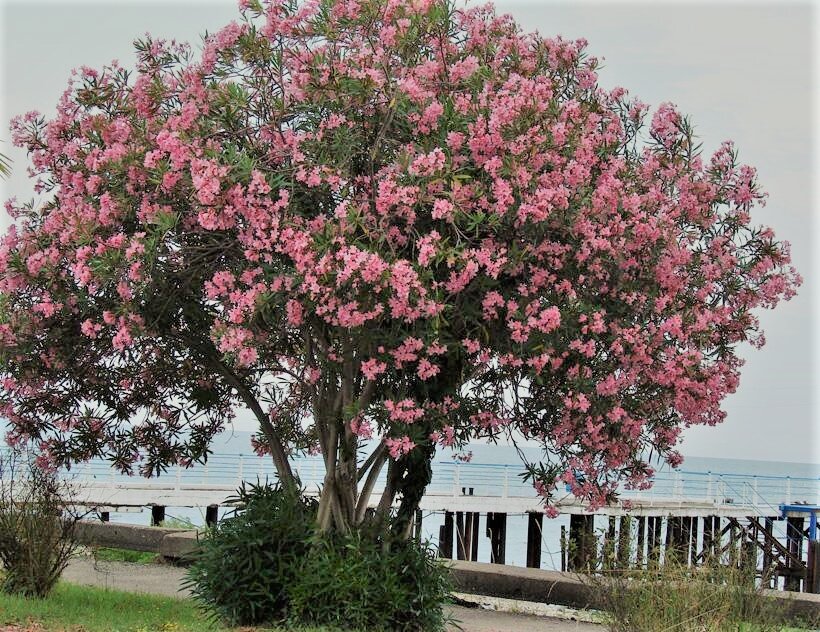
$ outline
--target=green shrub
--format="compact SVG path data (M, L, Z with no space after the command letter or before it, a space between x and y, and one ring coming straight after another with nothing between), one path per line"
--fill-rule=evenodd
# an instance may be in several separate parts
M242 485L231 500L240 507L204 534L185 581L194 596L208 611L231 625L250 625L281 621L287 616L288 596L287 589L295 579L301 562L307 553L316 513L316 503L303 498L298 493L265 483Z
M242 506L206 533L201 539L186 581L194 596L212 615L231 625L273 624L288 621L294 625L337 626L346 630L385 630L400 632L436 632L444 629L446 621L443 607L449 595L448 571L436 561L432 549L415 541L392 541L387 545L372 534L319 534L315 532L316 502L268 483L241 487L233 501Z
M23 450L18 452L7 452L0 454L0 560L4 571L0 588L5 593L40 598L46 597L55 585L77 547L74 536L75 526L80 516L68 509L69 488L53 473L38 466L34 453Z
M305 559L300 572L290 590L291 606L291 621L298 624L341 626L349 628L403 632L433 632L444 629L446 619L443 607L448 600L450 586L446 568L436 560L431 548L414 540L391 542L389 548L379 542L354 534L349 536L325 536L318 538Z

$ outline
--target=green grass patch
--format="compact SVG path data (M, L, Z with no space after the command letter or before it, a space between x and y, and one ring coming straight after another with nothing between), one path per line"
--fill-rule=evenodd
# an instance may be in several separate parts
M145 564L153 564L160 561L160 556L155 553L138 551L127 549L101 547L94 550L94 558L99 561L114 562L123 562Z
M253 630L271 632L341 632L326 628L305 628L284 630L279 628L229 628L210 622L191 600L109 590L60 582L50 596L41 600L8 595L0 593L0 624L23 624L36 622L50 632L66 631L81 632L226 632L230 630L249 632Z

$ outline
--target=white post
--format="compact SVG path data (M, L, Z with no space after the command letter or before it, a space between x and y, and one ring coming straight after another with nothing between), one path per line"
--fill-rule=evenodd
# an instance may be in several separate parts
M460 465L456 463L455 468L454 479L453 496L459 496L460 478Z
M509 466L505 464L504 468L503 491L503 498L507 498L509 491Z
M244 479L244 455L240 454L239 456L238 473L238 477L237 486L241 485Z
M707 488L706 497L707 501L712 502L714 501L713 494L713 482L712 475L711 471L707 471Z
M180 491L181 473L181 467L178 463L176 466L176 476L175 487L176 491Z
M786 476L786 495L787 497L784 502L787 504L791 504L792 500L792 497L791 480L790 476Z

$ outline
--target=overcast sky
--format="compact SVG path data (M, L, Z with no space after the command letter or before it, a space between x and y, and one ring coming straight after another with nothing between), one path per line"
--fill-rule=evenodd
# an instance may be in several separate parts
M760 180L770 195L768 205L754 215L756 222L773 226L778 237L792 242L794 262L806 280L797 298L761 315L768 343L762 351L745 348L742 355L747 358L738 392L726 399L727 420L721 427L690 429L682 449L687 455L820 463L820 434L817 415L820 385L814 359L820 354L817 326L820 316L816 303L820 266L812 255L812 245L818 243L817 198L812 175L816 171L813 116L818 83L816 42L817 6L810 3L742 3L708 4L655 2L644 4L498 0L498 10L512 14L525 29L589 40L589 52L605 61L599 76L604 87L622 86L651 106L670 100L691 117L706 152L712 152L725 138L736 141L741 160L758 168ZM121 2L87 3L0 0L0 89L0 151L14 158L12 178L0 184L2 201L14 194L25 200L32 196L25 172L25 157L9 145L8 120L13 115L34 109L51 116L72 68L84 65L99 67L117 58L126 67L133 62L132 40L148 31L157 36L198 43L201 32L214 31L239 15L234 0L203 2ZM8 226L8 217L2 216L0 226Z

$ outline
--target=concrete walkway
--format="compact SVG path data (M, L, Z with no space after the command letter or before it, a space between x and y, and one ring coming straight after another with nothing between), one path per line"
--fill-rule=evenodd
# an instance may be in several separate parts
M97 586L118 590L156 594L183 598L188 593L179 587L185 573L184 569L160 564L152 565L111 562L95 562L90 558L75 558L64 572L63 579L76 584ZM555 618L455 606L448 608L465 632L605 632L605 627L595 624ZM450 630L457 631L458 627L452 626Z

